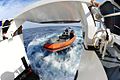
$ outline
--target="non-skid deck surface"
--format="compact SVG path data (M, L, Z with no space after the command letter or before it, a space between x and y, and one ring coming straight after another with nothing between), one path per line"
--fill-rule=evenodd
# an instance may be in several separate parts
M115 46L113 47L109 47L107 50L105 58L102 60L101 58L101 61L103 65L107 75L108 79L109 80L120 80L120 61L116 58L119 57L120 57L120 52L119 54L118 50L116 50Z
M77 80L108 80L106 74L102 65L101 62L98 57L94 51L83 50L83 52L81 56L81 59L79 67Z

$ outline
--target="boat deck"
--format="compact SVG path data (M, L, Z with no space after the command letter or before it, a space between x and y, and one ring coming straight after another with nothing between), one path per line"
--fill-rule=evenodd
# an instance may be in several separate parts
M120 52L118 48L117 49L115 45L112 47L107 48L106 55L105 53L105 58L103 59L101 59L101 53L100 55L99 50L83 50L83 52L81 56L81 59L79 69L76 75L75 80L120 80L120 60L117 58L120 58Z
M79 65L78 75L76 80L108 80L106 74L102 65L100 61L95 52L96 51L93 51L83 50L83 52L81 56L80 67Z
M100 55L98 51L96 51L96 52L102 63L106 72L108 79L109 80L120 80L120 60L118 59L120 56L120 54L118 48L115 47L117 46L112 46L114 47L109 47L106 52L105 58L103 59L100 58L101 55Z

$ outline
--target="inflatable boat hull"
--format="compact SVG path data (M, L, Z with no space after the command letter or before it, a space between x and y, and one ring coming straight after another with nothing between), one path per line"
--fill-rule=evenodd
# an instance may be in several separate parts
M44 48L51 52L56 52L64 49L68 47L75 41L76 37L75 35L74 37L64 42L55 43L51 44L46 43L44 46Z

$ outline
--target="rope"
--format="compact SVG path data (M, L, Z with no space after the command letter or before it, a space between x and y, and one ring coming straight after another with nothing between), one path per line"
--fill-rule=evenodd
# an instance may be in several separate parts
M107 31L108 30L101 30L97 31L94 35L93 40L92 38L93 44L93 46L98 49L99 49L101 54L102 54L102 59L104 59L105 54L107 46L109 42L109 35Z

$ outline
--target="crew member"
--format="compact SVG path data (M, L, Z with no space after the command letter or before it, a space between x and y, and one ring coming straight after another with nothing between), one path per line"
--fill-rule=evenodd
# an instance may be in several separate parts
M69 38L69 34L68 31L69 33L68 29L65 29L65 30L62 35L62 36L64 39L68 39Z

